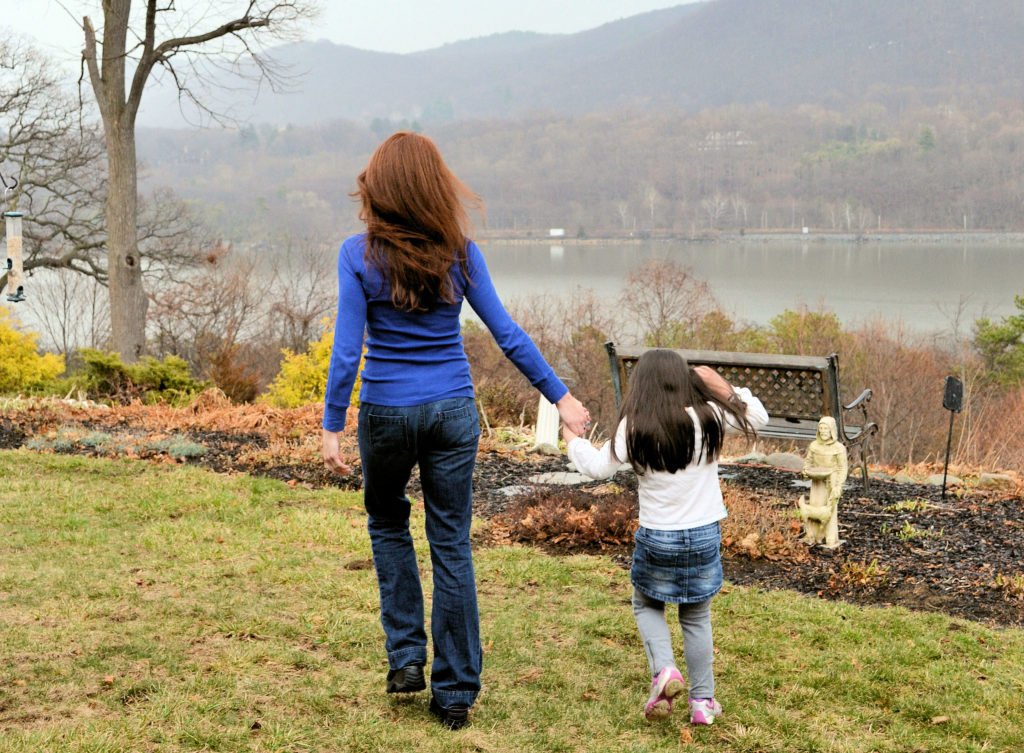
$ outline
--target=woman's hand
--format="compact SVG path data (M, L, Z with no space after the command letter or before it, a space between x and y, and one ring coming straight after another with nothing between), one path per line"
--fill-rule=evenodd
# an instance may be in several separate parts
M322 435L322 457L328 469L334 473L340 475L347 475L351 472L351 468L342 458L340 452L340 432L336 432L323 430Z
M586 408L569 392L555 404L562 423L575 435L582 437L590 423L590 415Z

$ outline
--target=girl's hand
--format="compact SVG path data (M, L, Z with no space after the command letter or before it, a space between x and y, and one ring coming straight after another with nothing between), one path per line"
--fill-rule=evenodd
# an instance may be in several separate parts
M562 424L578 436L583 435L590 422L590 415L586 408L570 393L566 393L556 404Z
M561 432L563 440L565 441L567 445L573 440L580 436L569 429L567 425L563 424L561 428Z
M710 391L723 401L729 400L734 394L732 386L720 375L711 367L704 365L693 367L693 370L701 379Z
M322 457L328 469L334 473L340 475L347 475L351 472L351 468L342 458L340 452L340 432L334 432L323 429L322 436Z

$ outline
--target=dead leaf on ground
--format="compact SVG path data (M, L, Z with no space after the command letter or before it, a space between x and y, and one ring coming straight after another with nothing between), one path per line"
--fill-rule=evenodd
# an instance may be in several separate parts
M540 678L543 674L543 670L536 667L534 667L521 674L516 679L516 684L524 684L532 682Z

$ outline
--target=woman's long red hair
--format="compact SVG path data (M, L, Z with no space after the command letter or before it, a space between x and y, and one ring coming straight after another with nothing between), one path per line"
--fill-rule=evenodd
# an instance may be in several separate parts
M389 283L392 303L399 309L413 312L430 310L441 302L454 303L456 299L450 272L457 262L468 276L466 248L470 227L466 206L482 209L482 201L450 171L433 141L422 135L410 132L398 132L389 137L373 153L365 170L358 177L356 195L361 201L360 217L367 225L367 261L378 269Z

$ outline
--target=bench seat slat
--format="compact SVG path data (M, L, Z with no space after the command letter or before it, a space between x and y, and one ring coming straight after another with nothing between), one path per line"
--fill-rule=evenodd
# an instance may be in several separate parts
M816 436L818 423L816 420L800 420L796 421L784 418L770 416L768 424L758 429L758 435L768 438L777 439L790 439L810 441L814 440ZM861 435L861 427L844 425L844 429L848 440L852 441Z

